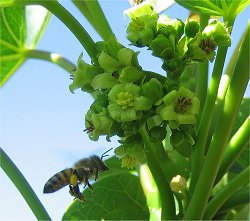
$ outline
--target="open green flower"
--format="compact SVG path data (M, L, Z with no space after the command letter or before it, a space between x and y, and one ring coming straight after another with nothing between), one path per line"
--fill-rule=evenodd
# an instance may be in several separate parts
M231 44L230 30L226 27L224 23L215 19L203 30L202 35L202 37L205 39L213 39L217 46L224 46L229 47Z
M169 121L170 125L176 125L176 127L181 124L194 124L196 121L195 114L199 112L199 102L198 98L194 97L194 94L189 90L185 88L181 87L178 91L174 90L168 93L163 99L164 104L163 105L159 107L157 111L162 118L164 120Z
M139 137L138 139L131 142L126 143L126 140L125 143L115 149L115 154L120 158L121 156L122 160L122 167L128 167L126 168L131 169L135 166L139 164L143 164L146 163L146 157L145 152L143 146L143 142L142 142Z
M138 86L131 83L127 84L119 84L114 86L110 91L108 95L109 102L108 109L110 114L112 118L118 122L127 122L140 119L142 116L142 111L151 109L152 103L150 99L141 95L141 88Z
M91 84L92 80L99 74L103 72L103 69L99 66L95 66L85 63L82 59L82 54L81 54L78 59L78 68L73 74L73 80L72 84L69 87L70 91L73 93L75 89L81 88L82 91L91 92L95 91L94 90Z
M112 118L110 117L107 109L103 108L103 110L99 113L97 114L90 111L88 111L85 117L85 123L86 129L83 131L86 131L88 134L90 139L95 141L98 140L100 135L103 135L112 136L111 132L111 128L114 122Z
M133 44L139 47L142 47L148 45L153 39L155 35L156 31L157 18L156 16L152 16L147 15L139 17L132 19L127 28L127 39Z
M206 60L208 60L211 62L213 61L216 54L215 50L217 46L215 42L212 38L203 38L201 33L199 31L194 38L187 44L188 50L186 55L194 61L202 62Z

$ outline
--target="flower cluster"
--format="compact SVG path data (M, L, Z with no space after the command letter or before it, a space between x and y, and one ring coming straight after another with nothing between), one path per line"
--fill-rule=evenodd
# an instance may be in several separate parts
M149 3L144 2L124 12L132 19L127 29L127 37L134 46L141 47L147 46L151 50L153 55L163 59L162 67L167 73L166 77L155 73L143 70L138 61L138 53L121 45L113 35L107 42L96 42L97 62L93 64L88 64L83 61L81 54L78 60L78 68L72 75L73 81L70 87L71 93L78 88L93 95L94 101L85 116L85 127L90 139L95 141L104 135L109 142L111 136L119 136L121 145L115 151L116 155L122 158L122 166L131 168L137 164L146 162L143 141L139 132L141 126L146 125L150 141L155 142L160 142L166 139L167 131L171 129L170 142L175 149L184 156L190 156L194 142L194 131L193 126L196 122L196 115L199 111L199 101L190 90L179 85L179 79L184 69L186 64L208 60L213 61L215 54L216 46L230 46L230 40L229 31L222 22L214 20L201 32L199 22L192 20L188 20L184 23L178 19L173 20L165 15L158 16Z
M166 136L166 128L168 124L172 130L180 130L180 125L191 125L195 123L195 115L199 109L199 102L192 92L184 88L171 89L173 84L167 78L154 73L143 70L139 64L137 59L138 53L121 45L113 35L108 42L96 42L98 64L88 64L83 61L81 54L78 60L78 68L73 74L73 81L69 88L72 92L79 88L84 91L92 94L95 99L85 116L85 130L88 134L90 139L96 141L104 134L109 142L111 137L116 135L120 137L121 144L115 151L116 155L122 158L122 165L130 168L139 163L145 163L146 159L144 151L143 141L139 133L140 126L145 123L148 129L149 135L152 142L158 142L164 140Z
M150 4L145 2L130 9L124 13L130 17L131 21L128 26L127 31L127 37L134 46L146 46L151 50L153 55L163 59L163 69L168 72L169 76L174 75L174 80L182 73L185 65L195 62L202 62L206 60L213 61L215 54L215 50L217 46L231 46L230 30L225 25L225 24L217 20L212 20L206 28L202 31L199 24L196 20L188 20L184 23L178 19L171 20L167 15L158 15L152 8Z

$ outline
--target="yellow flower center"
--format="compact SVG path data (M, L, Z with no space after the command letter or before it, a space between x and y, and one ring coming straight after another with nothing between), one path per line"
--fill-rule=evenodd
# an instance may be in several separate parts
M117 104L120 105L122 109L127 109L128 107L132 107L133 105L133 101L134 99L132 94L127 92L120 92L117 96Z

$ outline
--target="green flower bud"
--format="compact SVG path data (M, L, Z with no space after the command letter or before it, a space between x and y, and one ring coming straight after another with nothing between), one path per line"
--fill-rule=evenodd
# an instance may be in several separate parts
M187 183L185 178L179 175L178 175L174 177L173 177L170 183L171 190L178 193L179 192L181 192L185 190L187 186Z
M184 32L184 23L179 19L175 19L171 21L171 24L175 29L177 33L178 37L178 39L180 39Z
M184 135L181 131L177 130L172 130L172 133L170 137L170 142L173 146L177 146L181 145L184 141Z
M123 68L120 74L119 81L121 83L133 83L138 81L142 79L144 76L145 75L144 72L135 67L130 66L126 66L128 67Z
M111 136L110 131L111 128L113 123L113 119L111 118L110 117L108 112L107 109L103 109L103 111L97 114L93 113L92 114L89 110L87 113L85 117L85 125L86 127L85 132L86 130L88 134L90 139L95 141L98 140L100 135L106 135Z
M119 83L117 79L113 76L113 73L102 73L104 74L100 74L95 77L92 81L91 85L95 90L100 89L110 89L114 86Z
M123 84L115 85L110 91L108 95L109 101L108 109L110 114L112 118L118 122L127 122L139 119L142 117L142 110L147 110L151 108L152 104L150 100L148 98L140 96L140 87L131 83L129 84Z
M78 59L78 68L73 74L73 82L69 87L70 91L73 93L75 89L81 88L82 91L91 92L95 91L91 85L92 80L96 77L95 76L103 72L103 70L101 67L97 66L90 65L86 63L82 60L82 54L81 54Z
M124 66L130 66L132 65L132 61L133 55L137 52L135 52L132 50L127 48L123 48L119 50L117 54L118 59L120 64Z
M172 73L176 75L180 75L182 72L184 68L185 64L185 63L181 57L177 57L172 59L166 60L164 60L164 62L162 66L162 68L168 72Z
M119 62L115 59L103 51L102 51L99 57L98 58L99 65L107 72L113 73L113 72L118 70L119 68Z
M130 17L130 19L136 19L134 18L140 17L146 15L152 16L152 15L157 17L157 13L153 10L152 5L147 2L145 2L139 5L137 5L129 9L124 11L124 14Z
M159 107L157 111L162 118L164 120L171 121L175 121L179 123L180 124L193 124L196 122L195 115L199 110L199 102L198 98L194 97L194 94L189 90L185 88L181 87L178 91L174 90L168 93L163 99L164 104Z
M161 34L159 34L150 44L149 46L152 51L153 51L153 55L157 56L161 58L168 59L172 58L175 54L175 48L174 50L175 45L173 45L169 39L163 35Z
M200 28L200 23L199 25L198 21L191 19L187 19L185 25L184 30L185 34L188 38L192 38L196 36L195 35L199 32Z
M217 20L212 20L212 22L203 30L202 34L202 38L205 39L209 39L214 40L217 46L224 46L229 47L231 44L230 30L226 27L224 23Z
M154 103L161 99L164 95L163 91L163 87L161 83L161 82L154 78L153 77L150 81L142 85L142 89L144 96L149 97L152 102L153 103Z
M139 47L142 47L147 45L151 42L154 37L156 30L156 26L157 18L153 18L147 15L146 15L134 19L130 22L127 28L127 39L133 44Z

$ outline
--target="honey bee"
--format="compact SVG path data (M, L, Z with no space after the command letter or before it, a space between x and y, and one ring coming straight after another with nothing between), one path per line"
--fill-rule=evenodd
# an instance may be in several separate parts
M114 148L112 148L107 151L103 153L100 157L96 155L90 156L89 158L85 158L75 163L74 167L65 169L57 173L48 180L45 184L43 191L43 193L51 193L55 192L69 184L69 193L77 199L84 201L85 199L79 188L79 184L84 184L84 189L87 185L91 190L93 193L94 191L92 186L89 182L89 179L93 179L96 181L98 178L98 173L101 172L108 171L109 169L103 161L102 159L107 156L109 156L105 154Z

